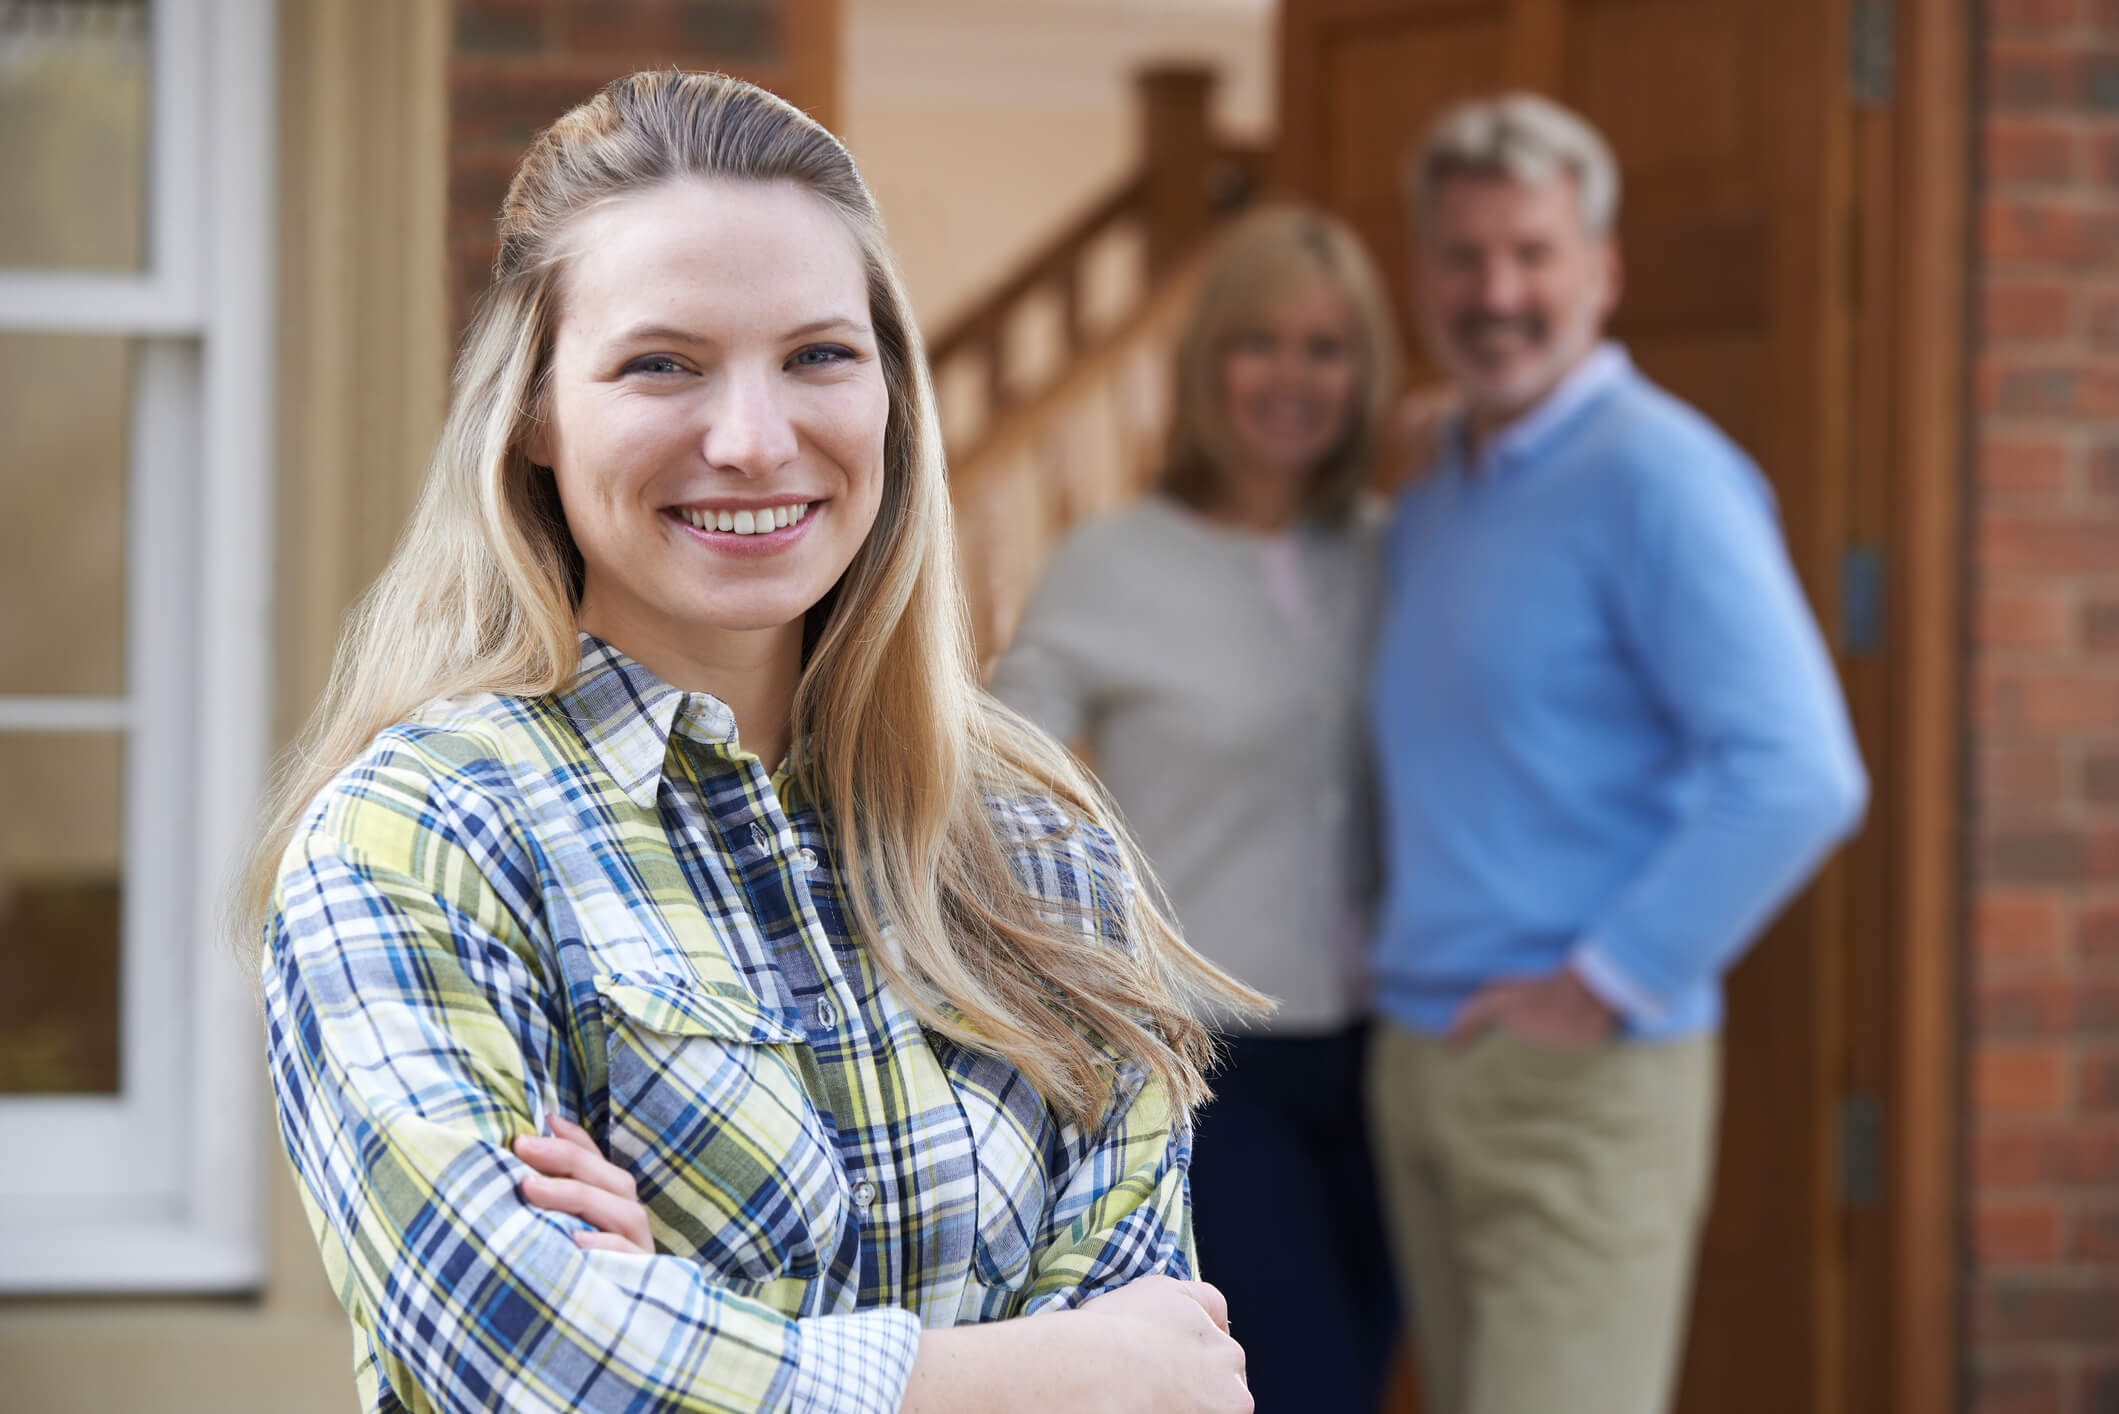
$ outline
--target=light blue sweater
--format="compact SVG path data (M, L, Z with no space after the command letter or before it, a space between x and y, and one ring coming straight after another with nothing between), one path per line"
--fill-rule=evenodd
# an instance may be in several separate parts
M1458 451L1403 496L1389 541L1386 615L1370 701L1385 808L1386 887L1375 954L1379 1009L1414 1030L1440 1031L1483 981L1574 967L1642 1039L1675 1038L1719 1025L1720 977L1863 814L1868 788L1832 663L1785 552L1769 487L1753 463L1704 418L1639 375L1614 345L1595 352L1540 408L1496 437L1476 468Z

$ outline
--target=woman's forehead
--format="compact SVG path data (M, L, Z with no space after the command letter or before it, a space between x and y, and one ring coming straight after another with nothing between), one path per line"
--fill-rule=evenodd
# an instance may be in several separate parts
M799 323L867 315L866 261L852 227L827 201L797 183L682 178L601 204L581 218L570 242L564 270L565 316L571 323L618 324L686 317L715 323L794 319Z

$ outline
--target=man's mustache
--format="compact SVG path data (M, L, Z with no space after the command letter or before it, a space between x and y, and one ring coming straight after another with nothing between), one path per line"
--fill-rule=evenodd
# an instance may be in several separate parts
M1536 313L1504 314L1482 311L1474 311L1458 317L1451 326L1453 335L1459 341L1468 342L1487 334L1499 332L1515 332L1531 343L1543 343L1549 332L1549 320Z

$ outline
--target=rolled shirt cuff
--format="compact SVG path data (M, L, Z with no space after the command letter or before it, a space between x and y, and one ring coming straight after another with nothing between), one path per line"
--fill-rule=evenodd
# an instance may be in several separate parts
M1593 943L1584 942L1577 945L1569 959L1568 966L1594 995L1632 1026L1650 1026L1664 1019L1667 1010L1662 1001L1640 985Z
M848 1410L864 1414L894 1414L901 1404L919 1344L920 1322L911 1312L894 1308L878 1308L854 1313L804 1318L797 1322L797 1348L788 1408L795 1414L839 1414Z

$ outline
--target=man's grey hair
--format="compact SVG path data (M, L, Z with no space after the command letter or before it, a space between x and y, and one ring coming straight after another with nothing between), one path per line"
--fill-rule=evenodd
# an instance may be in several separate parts
M1585 229L1596 235L1610 235L1616 224L1620 193L1619 170L1610 146L1591 124L1570 109L1538 95L1518 92L1464 103L1443 113L1408 162L1407 183L1416 221L1424 228L1444 182L1462 176L1506 177L1541 185L1564 175L1574 180Z

